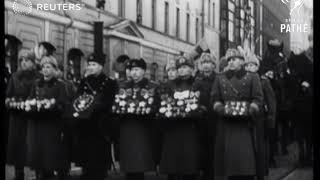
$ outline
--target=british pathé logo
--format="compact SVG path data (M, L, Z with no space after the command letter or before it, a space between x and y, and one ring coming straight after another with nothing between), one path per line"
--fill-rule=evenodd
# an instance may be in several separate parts
M304 0L280 0L283 2L281 3L287 4L290 8L290 14L291 16L294 11L298 11L298 14L300 14L300 9L304 3Z
M15 0L12 6L13 10L13 11L15 14L19 14L26 15L31 13L32 11L32 4L30 0L20 0L20 4L19 2L18 4L19 0ZM21 7L24 6L21 4L23 4L27 6L27 9Z
M306 23L306 20L304 14L300 15L300 10L301 8L304 4L305 0L281 0L282 3L288 6L290 10L289 14L291 16L285 19L285 23L280 24L280 29L281 33L290 33L297 32L308 33L311 27L310 28L310 24Z

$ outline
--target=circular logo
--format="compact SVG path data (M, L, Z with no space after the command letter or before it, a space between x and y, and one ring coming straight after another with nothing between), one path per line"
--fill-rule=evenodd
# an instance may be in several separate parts
M31 13L32 11L32 4L30 0L23 0L22 3L18 3L19 0L14 0L13 7L12 5L13 11L16 14L26 15ZM21 7L26 6L27 6L27 9L24 9Z
M303 4L304 4L304 0L282 0L280 1L284 4L288 4L287 5L291 6L290 9L290 16L294 11L298 11L299 16L300 14L300 9Z

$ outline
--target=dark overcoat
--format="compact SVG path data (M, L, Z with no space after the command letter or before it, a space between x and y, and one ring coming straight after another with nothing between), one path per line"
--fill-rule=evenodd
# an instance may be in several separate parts
M195 84L199 84L197 86L202 87L200 88L201 94L205 97L203 101L204 104L207 108L207 112L203 116L204 118L199 119L200 124L201 140L203 141L204 145L204 150L203 148L204 153L202 157L203 157L203 162L204 168L208 170L209 172L213 171L212 168L213 153L215 136L216 130L216 122L218 117L216 113L213 111L211 99L210 100L211 90L212 86L216 77L216 73L214 72L207 76L202 73L198 73L195 77Z
M27 140L26 138L27 134L27 128L28 118L26 113L22 111L11 111L9 115L9 131L8 140L7 159L7 163L20 167L24 166L26 162ZM12 75L8 83L7 90L6 94L7 98L11 98L20 99L21 101L25 100L30 94L32 85L34 84L35 80L40 75L34 71L18 71Z
M75 97L78 97L84 94L91 95L94 97L94 101L90 107L89 106L91 112L84 118L79 117L75 118L76 142L74 143L76 147L73 148L75 152L75 159L76 163L83 167L90 168L110 168L112 160L111 156L110 131L113 127L109 126L109 124L112 102L114 101L114 97L117 90L117 84L115 80L109 78L105 74L101 73L100 75L96 76L89 76L81 80L80 84Z
M200 169L202 168L201 163L202 156L204 148L203 147L203 142L200 138L200 128L199 123L200 115L196 118L171 118L162 120L163 135L162 152L160 163L160 172L168 174L194 174L199 173ZM177 78L174 82L169 84L170 88L168 89L172 91L168 93L174 95L172 94L176 91L192 90L193 91L200 91L200 105L204 107L203 99L205 98L201 93L199 84L195 84L195 78L191 77L187 79Z
M222 116L220 117L217 123L217 132L215 146L214 158L215 176L253 175L256 175L256 143L254 143L254 121L259 120L259 118L254 119L249 117L240 119L230 118ZM261 106L263 98L263 94L259 77L258 74L246 72L243 69L237 72L227 71L218 76L213 84L212 91L213 104L219 102L223 104L227 101L233 100L234 101L246 101L250 103L254 102L259 106Z
M56 101L54 108L49 111L38 112L34 112L32 119L28 121L28 132L27 136L28 148L27 152L28 154L28 165L32 168L37 170L50 171L59 169L67 167L68 163L66 155L66 147L64 141L64 134L63 129L64 123L62 120L61 115L65 105L66 94L64 85L65 84L55 78L53 78L48 81L46 81L42 78L36 81L31 91L30 98L35 98L42 99L44 98L49 99L54 98Z
M269 139L273 137L270 136L274 136L273 132L274 132L276 121L276 98L270 82L268 78L265 75L261 76L261 84L263 92L263 103L262 112L260 115L261 120L257 121L260 122L257 124L255 133L257 142L257 153L262 157L258 157L259 159L259 164L258 162L260 172L258 173L261 174L268 175L269 160L270 156Z
M142 172L151 171L155 170L156 165L155 158L155 142L154 133L155 125L154 116L134 115L126 114L119 118L120 124L120 136L119 140L120 156L120 164L121 170L127 173L136 172ZM126 81L120 84L119 88L127 91L130 89L133 93L134 91L133 89L137 90L136 93L139 94L142 89L150 90L156 92L158 87L158 85L149 81L149 80L145 78L138 82L137 84L132 81ZM157 104L157 93L154 96L154 103Z

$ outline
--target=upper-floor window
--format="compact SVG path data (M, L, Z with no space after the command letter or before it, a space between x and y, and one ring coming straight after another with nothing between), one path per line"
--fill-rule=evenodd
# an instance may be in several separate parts
M186 41L189 41L190 39L190 15L191 14L187 13L186 22Z
M199 40L199 27L200 27L199 23L199 19L197 16L195 25L196 31L195 29L196 37L196 42L200 41Z
M152 28L155 29L156 29L156 10L157 12L156 5L156 0L152 0L152 13L151 11L152 15Z
M213 3L212 6L212 27L215 27L215 3Z
M176 37L179 38L180 34L180 9L178 8L176 8Z
M136 0L136 4L137 2L136 6L137 10L136 8L137 12L137 20L136 20L138 24L142 24L142 0Z
M164 24L165 29L165 33L169 33L169 3L167 2L165 2L165 26Z

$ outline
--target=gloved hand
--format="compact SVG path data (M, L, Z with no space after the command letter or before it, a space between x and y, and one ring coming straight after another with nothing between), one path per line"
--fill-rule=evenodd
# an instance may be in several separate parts
M216 102L213 107L213 109L216 113L220 115L224 115L225 110L224 105L220 102Z
M252 115L257 115L259 112L259 108L257 104L255 103L251 103L249 107L249 114Z

